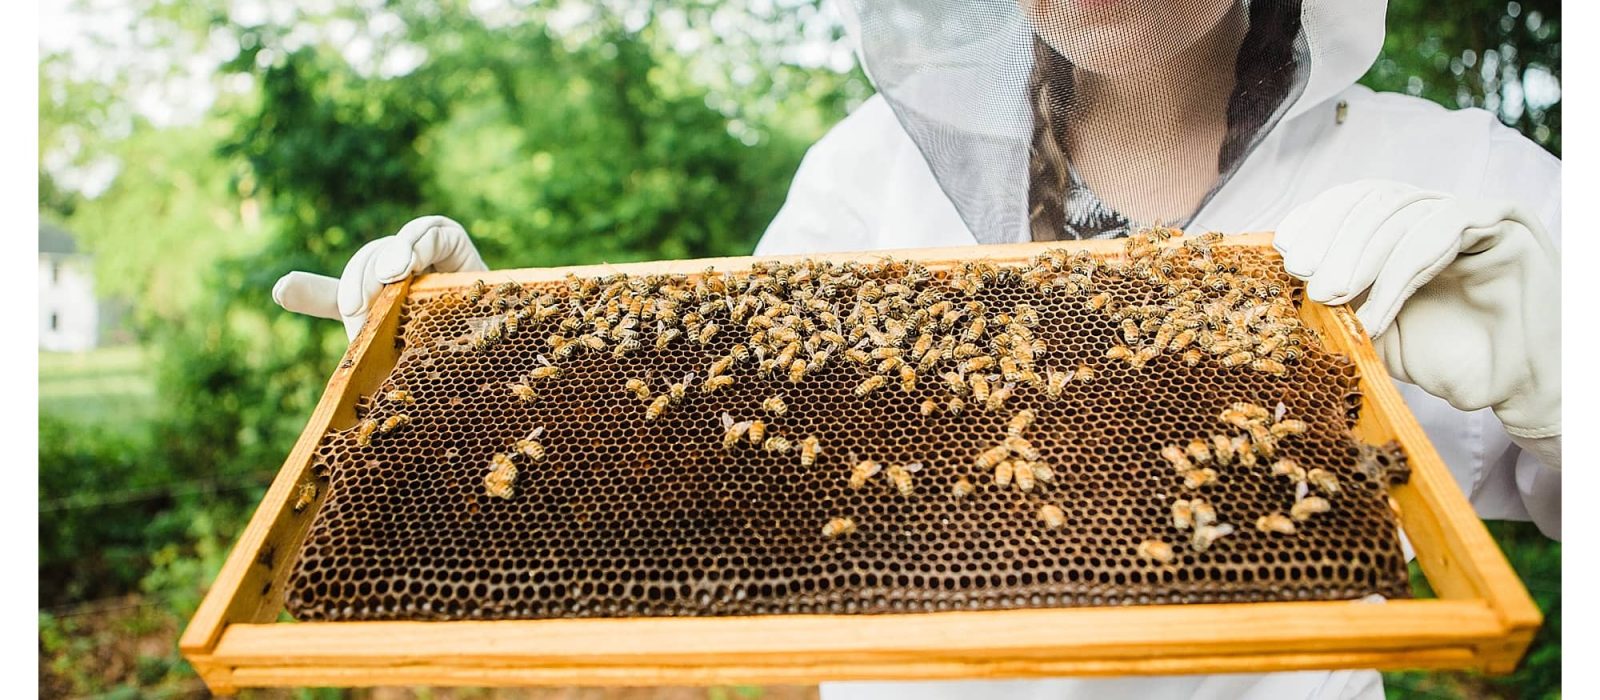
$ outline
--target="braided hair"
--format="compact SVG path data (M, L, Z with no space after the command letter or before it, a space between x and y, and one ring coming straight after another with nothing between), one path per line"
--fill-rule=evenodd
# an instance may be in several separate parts
M1297 75L1295 43L1301 29L1301 0L1256 0L1249 3L1249 27L1241 45L1253 48L1248 52L1241 51L1235 61L1235 83L1228 101L1225 136L1218 156L1218 174L1234 170L1264 134L1260 130L1288 96ZM1066 114L1073 89L1073 63L1036 34L1033 43L1034 65L1028 81L1028 96L1033 119L1029 159L1028 207L1030 235L1035 242L1080 238L1080 232L1067 230L1066 198L1072 183L1067 147L1068 139Z

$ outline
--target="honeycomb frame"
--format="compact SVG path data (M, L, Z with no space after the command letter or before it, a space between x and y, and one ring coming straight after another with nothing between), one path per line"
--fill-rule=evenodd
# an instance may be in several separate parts
M851 678L949 678L1263 671L1311 668L1476 668L1498 674L1512 670L1539 623L1538 612L1387 379L1369 343L1349 310L1302 303L1301 320L1358 367L1365 404L1353 433L1367 443L1398 442L1412 469L1411 481L1393 489L1403 524L1437 598L1364 605L1341 601L1304 601L869 614L765 614L722 617L541 619L480 621L280 622L297 554L325 495L297 504L298 491L310 476L317 446L330 429L353 427L363 398L377 390L401 357L396 337L405 303L465 288L477 280L557 283L567 274L695 274L713 265L720 270L747 269L753 261L913 259L937 270L980 258L1004 265L1021 264L1048 248L1077 248L1101 257L1120 255L1120 241L1036 244L764 258L736 258L424 276L387 287L375 303L367 325L338 367L315 414L188 629L180 646L213 690L276 685L359 685L405 683L459 685L804 682ZM1248 246L1272 255L1267 234L1225 237L1220 246Z

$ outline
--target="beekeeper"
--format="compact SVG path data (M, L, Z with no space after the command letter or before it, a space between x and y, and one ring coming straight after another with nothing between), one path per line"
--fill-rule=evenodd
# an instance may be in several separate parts
M1352 303L1405 399L1483 518L1532 520L1552 538L1560 534L1559 161L1484 110L1447 110L1420 98L1371 91L1354 83L1374 61L1384 38L1384 0L845 0L841 9L859 59L878 92L809 149L781 210L754 251L766 255L1114 237L1155 221L1193 231L1273 231L1288 273L1306 281L1309 298L1331 304ZM827 697L1214 697L1219 698L1382 697L1380 676L1371 670L1216 676L904 684L847 683L824 686ZM353 336L380 286L422 271L486 270L462 227L445 217L424 217L360 249L338 280L293 272L276 285L273 298L289 310L342 319Z

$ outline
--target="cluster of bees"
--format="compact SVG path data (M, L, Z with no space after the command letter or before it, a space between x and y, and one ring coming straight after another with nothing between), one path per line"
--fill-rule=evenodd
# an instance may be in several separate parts
M1294 492L1294 503L1288 514L1277 511L1258 517L1255 527L1262 532L1284 535L1293 535L1299 526L1314 516L1331 510L1331 503L1322 495L1310 495L1312 487L1327 495L1338 494L1341 489L1337 476L1321 468L1304 469L1292 459L1278 456L1278 442L1306 433L1308 426L1303 421L1285 417L1286 407L1280 403L1273 412L1249 402L1235 402L1221 412L1217 419L1240 433L1231 435L1220 433L1194 439L1185 445L1166 445L1159 454L1183 479L1183 488L1195 491L1219 482L1219 471L1236 465L1247 470L1266 463L1271 474L1290 483ZM1203 552L1218 540L1235 532L1233 524L1220 521L1215 507L1202 496L1174 500L1170 513L1172 528L1189 533L1189 546L1196 552ZM1136 553L1143 558L1163 564L1170 564L1176 557L1176 549L1164 540L1152 539L1139 543Z
M1159 288L1160 302L1115 299L1110 292L1095 293L1085 301L1086 308L1106 314L1117 327L1123 342L1106 349L1105 358L1124 362L1138 369L1164 352L1179 353L1185 366L1198 366L1207 353L1216 357L1224 367L1244 367L1275 376L1287 375L1289 365L1300 358L1307 338L1295 307L1279 285L1242 274L1224 258L1212 255L1212 246L1222 235L1209 232L1176 246L1161 244L1176 235L1175 230L1157 227L1135 233L1126 240L1124 252L1128 262L1110 261L1099 266L1112 274L1131 275ZM1074 262L1075 286L1084 290L1093 278L1077 271L1080 263Z
M798 386L827 368L841 366L856 374L852 394L861 399L886 391L914 393L926 382L942 391L918 404L920 415L1008 411L1019 386L1031 386L1042 399L1061 400L1070 384L1095 381L1097 370L1088 363L1053 368L1040 361L1051 347L1037 332L1042 315L1030 304L990 305L976 298L989 288L1014 284L1046 297L1070 297L1113 321L1118 341L1103 356L1137 370L1169 351L1193 367L1210 355L1222 365L1282 376L1299 357L1307 335L1282 287L1243 274L1228 257L1213 255L1216 233L1170 242L1181 232L1156 226L1128 237L1121 257L1099 258L1085 251L1047 250L1018 268L971 260L940 274L915 261L754 263L748 271L730 275L708 268L700 274L565 276L563 288L538 292L511 281L493 287L480 280L460 294L460 303L489 314L469 320L469 334L441 343L454 352L488 352L509 338L532 333L541 347L537 367L504 386L517 401L537 402L541 385L564 376L560 363L583 353L605 353L620 360L651 346L659 351L686 344L705 348L731 336L704 369L671 381L650 373L627 379L620 390L638 400L646 422L660 421L694 395L713 396L752 376ZM1027 494L1056 474L1023 434L1036 417L1032 409L1014 412L1004 440L976 457L975 466L998 486ZM1247 423L1248 445L1219 437L1203 449L1163 451L1193 489L1216 480L1216 466L1270 457L1271 446ZM738 419L722 413L723 448L797 454L802 466L813 467L823 453L821 438L775 435L761 418ZM545 456L537 430L490 460L483 483L489 496L513 497L519 464L538 464ZM918 463L884 465L855 458L846 479L858 489L881 472L902 495L912 495ZM358 446L405 426L410 418L396 411L385 419L367 418L354 431ZM1195 544L1231 533L1226 524L1210 522L1197 526ZM839 516L821 528L827 538L851 533L857 523ZM1051 530L1066 524L1062 509L1045 504L1037 516ZM1118 296L1106 282L1141 280L1148 292ZM762 402L759 410L776 417L788 411L788 399L775 394ZM951 489L957 499L973 492L973 482L962 476ZM410 394L398 389L385 395L391 405L410 403ZM1273 466L1294 474L1292 462L1279 459Z

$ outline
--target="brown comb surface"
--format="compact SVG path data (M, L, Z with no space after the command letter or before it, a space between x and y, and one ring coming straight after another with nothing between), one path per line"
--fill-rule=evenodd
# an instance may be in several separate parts
M1286 374L1224 364L1210 348L1194 367L1169 347L1141 366L1105 356L1113 345L1149 346L1154 331L1129 344L1112 312L1121 307L1171 304L1179 290L1197 288L1210 313L1206 333L1226 332L1222 310L1293 304L1298 291L1265 250L1222 247L1157 254L1131 246L1109 266L1096 263L1087 285L1065 282L1074 263L1062 252L996 277L983 268L930 270L903 262L759 269L625 281L614 307L603 299L612 279L531 285L515 292L415 294L401 311L401 359L379 390L357 412L378 425L402 413L410 422L361 441L359 427L325 435L315 462L328 494L294 564L286 606L300 620L462 619L894 612L1407 596L1407 573L1384 483L1403 456L1359 444L1348 433L1361 406L1352 363L1323 349L1311 330L1295 331L1292 354L1255 347L1252 356L1284 359ZM1021 302L1038 311L1031 333L1044 342L1010 400L993 412L969 395L960 415L945 411L953 392L939 377L966 361L942 358L906 393L896 370L863 398L854 389L881 369L876 359L863 367L834 346L827 361L792 384L787 369L762 374L758 363L787 345L761 326L728 318L750 276L772 281L767 294L796 308L774 316L807 341L835 315L845 336L857 325L862 349L914 347L919 327L938 338L970 331L970 315L947 328L918 316L939 294L956 308L982 301L988 326L975 344L993 358L1008 354L992 345ZM1216 465L1217 481L1192 490L1160 451L1196 438L1244 433L1218 416L1241 400L1307 423L1308 432L1276 441L1276 456L1335 475L1339 491L1300 490L1332 504L1285 536L1256 529L1260 516L1292 510L1298 496L1292 479L1271 474L1269 458L1252 467ZM1038 415L1024 434L1055 474L1025 493L975 465L980 454L1005 440L1008 421L1025 407ZM1199 495L1235 530L1201 551L1172 521L1172 502ZM618 357L614 347L629 334L608 333L605 349L556 352L551 334L573 338L633 315L640 348ZM495 454L509 455L539 427L544 460L512 456L517 471L511 498L493 498L484 485ZM724 413L737 422L759 419L794 448L777 454L745 442L723 450ZM739 342L755 349L763 339L773 348L732 365L733 386L702 394L708 367ZM648 401L623 388L629 379L646 378L652 400L689 373L699 379L655 421L646 420ZM904 496L886 471L851 489L852 465L868 459L887 465L921 464ZM702 305L720 330L703 346L682 316ZM1095 373L1050 397L1043 378L1082 365ZM671 324L655 315L663 284L684 289ZM1149 539L1171 544L1175 558L1164 564L1138 554ZM811 436L823 447L814 465L802 467L799 444ZM530 380L542 354L562 370L556 378ZM1066 525L1052 530L1039 517L1045 504L1061 508ZM823 527L835 518L851 518L855 531L827 538ZM687 326L682 337L656 350L659 329ZM507 313L525 315L514 333L491 330ZM762 401L778 394L789 408L781 417L763 411ZM1111 294L1109 307L1091 311L1086 302L1103 291ZM975 489L962 499L951 492L962 477ZM589 308L590 323L559 324ZM515 383L534 389L533 401L517 397ZM932 417L918 411L926 398L940 406ZM1229 304L1218 303L1236 287L1246 292ZM397 388L410 393L410 402L385 396ZM1213 265L1238 274L1202 273Z

